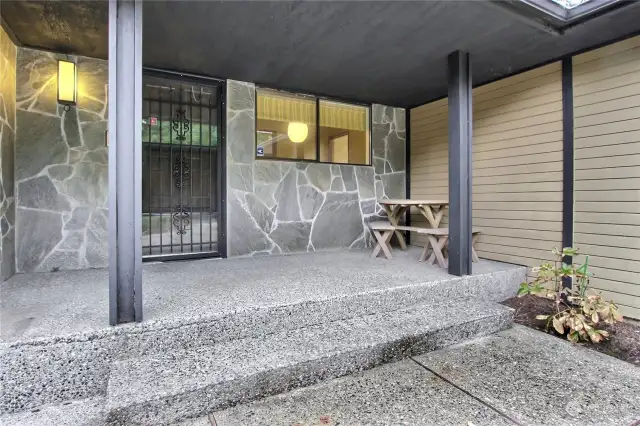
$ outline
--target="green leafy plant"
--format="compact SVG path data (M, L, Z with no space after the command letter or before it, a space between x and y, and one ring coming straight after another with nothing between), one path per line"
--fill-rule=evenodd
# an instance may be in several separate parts
M519 297L530 294L555 299L555 314L535 316L539 320L546 320L546 330L554 329L560 335L566 335L567 339L575 343L581 341L590 341L594 343L599 343L608 337L608 332L597 327L600 323L612 324L623 319L617 307L612 301L605 301L599 292L589 289L589 278L591 274L588 270L588 256L582 265L564 263L563 258L577 256L578 250L571 247L567 247L560 250L556 248L551 251L557 260L550 262L546 262L531 271L537 276L533 281L521 283L518 293ZM571 287L562 287L565 279L570 280Z

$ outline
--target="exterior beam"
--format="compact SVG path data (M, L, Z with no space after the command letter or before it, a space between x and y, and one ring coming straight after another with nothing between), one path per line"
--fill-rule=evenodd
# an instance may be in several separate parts
M449 182L449 240L448 249L449 257L448 272L453 275L462 276L472 274L472 80L469 54L465 52L455 51L448 56L448 138Z
M142 107L142 4L140 0L109 0L109 41L108 109L109 177L109 316L111 325L142 320L142 297L141 206L142 148L141 139Z
M572 247L574 243L573 241L574 225L574 121L572 57L567 57L562 60L562 93L563 115L563 203L562 226L562 241L563 247ZM571 287L571 277L563 277L563 287ZM570 265L573 260L571 256L567 256L562 261Z

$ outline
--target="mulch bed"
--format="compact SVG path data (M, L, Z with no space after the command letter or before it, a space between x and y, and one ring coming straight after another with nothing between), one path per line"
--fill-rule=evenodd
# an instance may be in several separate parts
M578 344L591 349L620 359L640 367L640 326L626 321L611 325L603 324L602 328L610 333L609 339L598 344L587 342ZM546 321L536 319L536 315L556 313L554 300L528 295L521 297L513 297L500 303L515 309L514 322L545 332ZM559 335L551 328L548 333L565 340L567 337Z

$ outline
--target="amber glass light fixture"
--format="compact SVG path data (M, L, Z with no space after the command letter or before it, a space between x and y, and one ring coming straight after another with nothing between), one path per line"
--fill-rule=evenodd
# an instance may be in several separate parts
M300 143L304 142L307 138L308 134L308 128L307 124L299 122L290 122L288 126L288 130L287 134L290 140L295 143Z
M77 97L77 69L76 64L70 61L58 60L58 88L57 95L58 103L67 106L72 106L76 105Z

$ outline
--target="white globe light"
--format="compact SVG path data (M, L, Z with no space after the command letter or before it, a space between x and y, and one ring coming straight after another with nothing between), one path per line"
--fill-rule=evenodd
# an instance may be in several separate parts
M305 141L308 135L308 128L307 124L299 122L290 122L288 126L288 136L291 141L295 143L300 143Z

